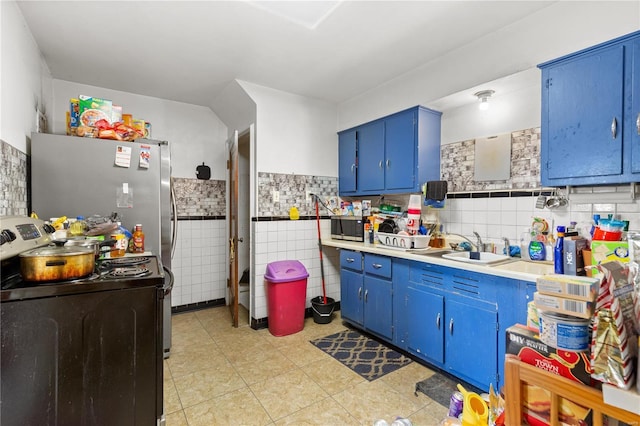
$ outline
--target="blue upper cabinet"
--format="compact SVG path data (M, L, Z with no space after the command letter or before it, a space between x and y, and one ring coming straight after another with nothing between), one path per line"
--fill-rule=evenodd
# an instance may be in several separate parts
M356 130L351 130L341 133L339 136L339 187L344 190L345 193L356 191L356 174L357 170L356 149Z
M538 66L542 69L541 163L541 182L545 186L616 184L638 181L640 171L640 82L640 31Z
M428 180L440 180L440 145L441 113L422 107L417 106L339 133L339 195L369 195L399 193L420 192L422 184ZM355 155L355 190L351 180L353 159ZM355 132L356 145L354 150L351 141Z
M368 191L379 192L384 191L385 186L384 151L385 142L384 121L376 121L362 126L357 130L358 153L358 170L357 174L358 192Z

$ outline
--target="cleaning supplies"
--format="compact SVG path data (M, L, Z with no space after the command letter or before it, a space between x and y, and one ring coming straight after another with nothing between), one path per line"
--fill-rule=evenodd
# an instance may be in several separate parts
M565 226L557 226L557 237L554 249L554 273L559 274L564 274L564 262L563 258L564 244Z

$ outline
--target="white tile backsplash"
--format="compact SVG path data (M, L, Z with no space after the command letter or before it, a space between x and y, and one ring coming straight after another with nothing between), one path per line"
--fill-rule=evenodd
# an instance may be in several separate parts
M269 234L268 242L261 238L255 238L253 242L255 271L252 271L253 279L252 294L254 298L253 317L258 319L267 317L267 284L263 277L268 263L281 260L297 260L301 262L309 274L307 281L306 308L311 307L310 299L322 295L322 277L320 265L320 256L317 244L317 226L315 220L283 220L281 221L264 221L252 222L253 230L253 235ZM337 251L332 248L323 248L323 261L327 296L339 300L340 287L339 278L339 261ZM330 223L329 219L321 219L321 230L323 235L329 235Z
M225 259L226 247L224 239L226 224L226 220L179 220L176 249L172 261L172 270L175 277L174 290L172 294L172 306L178 306L219 299L224 299L226 295L226 263Z

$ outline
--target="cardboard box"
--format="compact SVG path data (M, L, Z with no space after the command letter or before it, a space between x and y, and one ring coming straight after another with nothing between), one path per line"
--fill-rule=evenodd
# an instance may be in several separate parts
M592 383L589 357L588 353L558 350L540 341L538 332L522 325L517 324L507 329L507 353L516 355L524 362L550 372L587 385ZM550 425L550 392L536 386L524 385L522 391L523 415L529 425L546 426ZM560 412L559 419L561 425L592 424L590 409L579 405L574 402L560 398Z
M619 261L623 263L627 263L630 261L629 250L629 246L627 241L607 241L593 240L591 243L591 264L594 265L611 261ZM602 274L596 269L592 269L592 273L594 277L602 277Z
M112 117L112 101L104 99L91 97L83 95L80 95L78 99L79 101L79 126L93 127L96 122L101 119L104 119L111 123Z
M593 316L595 303L590 301L579 300L571 299L559 296L553 296L536 292L534 294L534 300L538 309L546 311L550 311L581 318L589 319Z
M558 274L548 274L536 278L536 288L539 293L554 296L559 296L578 300L595 301L599 290L600 280L596 278L577 276L573 276Z
M586 274L584 261L582 251L589 246L588 240L580 238L580 239L564 239L563 246L563 253L564 275L585 276Z
M568 379L588 385L592 384L589 352L578 352L558 350L542 342L539 337L539 332L521 324L516 324L506 329L507 338L506 347L506 353L517 355L523 362L537 367Z

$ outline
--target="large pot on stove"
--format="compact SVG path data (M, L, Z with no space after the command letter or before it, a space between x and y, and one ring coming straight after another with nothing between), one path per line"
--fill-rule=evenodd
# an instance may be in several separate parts
M116 241L115 239L100 240L81 237L79 238L71 238L67 240L59 240L55 242L58 244L58 241L68 247L82 247L91 248L94 252L96 261L102 253L104 247L110 247L114 245Z
M61 281L81 278L89 275L94 271L95 261L94 248L84 247L57 246L45 246L27 251L20 254L20 267L22 279L26 281L39 282Z

